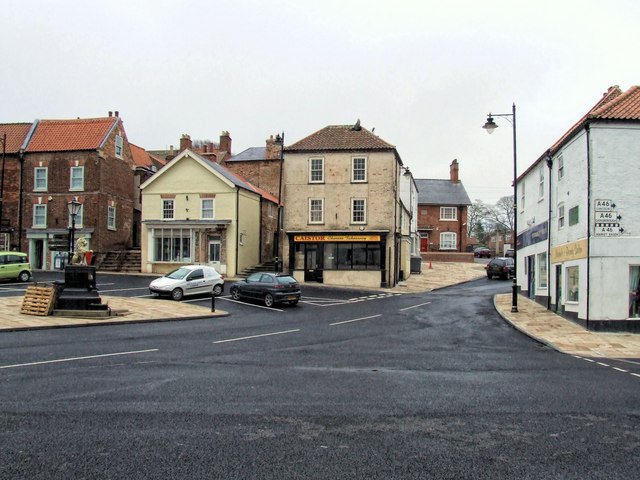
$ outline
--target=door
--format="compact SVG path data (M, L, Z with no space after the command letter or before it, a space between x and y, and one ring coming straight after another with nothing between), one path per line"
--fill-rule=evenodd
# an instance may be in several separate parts
M428 252L429 250L429 238L428 234L420 234L420 251L423 252Z
M38 270L43 269L44 253L44 240L37 239L33 241L33 251L32 268Z
M556 269L555 300L556 298L555 309L556 312L561 313L562 311L562 305L563 301L562 296L562 265L557 265L555 271Z
M220 266L221 246L221 242L220 237L212 237L209 239L208 252L208 264L216 269L217 272L220 273Z
M305 270L304 279L306 282L311 281L322 283L323 279L323 244L307 244L305 251Z

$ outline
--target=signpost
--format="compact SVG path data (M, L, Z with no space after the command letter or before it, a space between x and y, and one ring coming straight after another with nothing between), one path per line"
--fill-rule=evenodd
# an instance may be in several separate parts
M618 236L625 230L619 226L620 224L621 217L615 209L616 205L611 199L596 199L594 203L594 236Z

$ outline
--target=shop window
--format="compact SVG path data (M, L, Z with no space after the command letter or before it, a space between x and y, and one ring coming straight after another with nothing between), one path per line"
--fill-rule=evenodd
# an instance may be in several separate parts
M538 284L539 288L547 288L548 277L547 260L547 253L545 252L537 255L538 275Z
M154 229L153 235L154 239L154 245L153 260L159 262L178 262L189 263L192 261L191 254L191 237L192 233L190 229Z
M579 302L579 269L578 265L573 267L569 267L566 269L567 277L567 301L572 302Z

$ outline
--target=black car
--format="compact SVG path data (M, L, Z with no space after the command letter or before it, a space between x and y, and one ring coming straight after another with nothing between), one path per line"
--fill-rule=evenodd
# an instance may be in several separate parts
M496 257L489 261L489 262L486 266L487 277L491 279L495 276L505 279L513 278L514 272L514 259L509 257Z
M231 295L234 300L238 300L242 298L249 298L263 301L268 308L277 303L286 302L292 305L296 305L300 299L301 293L299 284L293 276L281 273L263 272L258 272L250 275L244 280L238 282L233 285L230 290Z

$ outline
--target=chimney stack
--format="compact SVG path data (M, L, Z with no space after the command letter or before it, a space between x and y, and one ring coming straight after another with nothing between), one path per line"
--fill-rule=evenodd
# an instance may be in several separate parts
M119 117L119 111L115 111L115 117Z
M192 142L190 136L187 134L183 134L180 139L180 152L181 152L187 149L192 149Z
M113 112L111 111L109 111L108 114L109 117L112 117L113 116Z
M454 159L451 164L450 167L450 181L453 183L459 183L459 167L457 159Z
M279 160L280 158L281 145L275 144L275 140L272 134L269 139L266 140L266 160Z
M220 136L220 140L219 149L226 152L230 155L231 155L231 143L232 141L230 135L228 131L222 131Z

